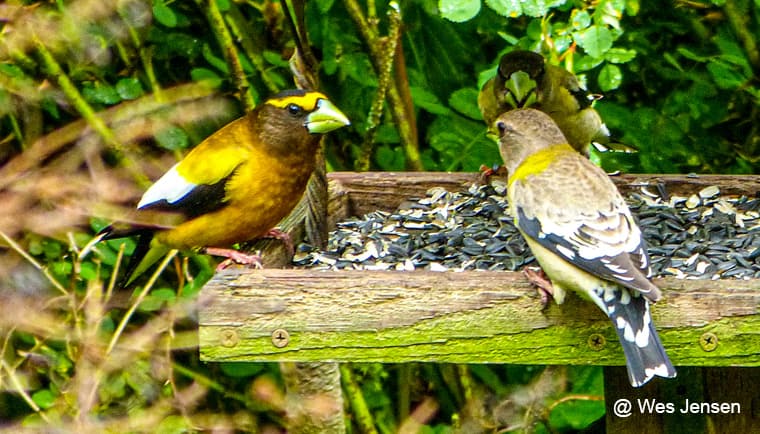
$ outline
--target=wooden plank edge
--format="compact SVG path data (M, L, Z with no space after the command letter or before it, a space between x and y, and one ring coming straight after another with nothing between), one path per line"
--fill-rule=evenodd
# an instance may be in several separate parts
M460 191L481 180L481 175L477 172L333 172L327 174L330 191L330 210L331 222L342 220L349 216L360 216L374 210L393 211L406 200L423 197L428 189L436 186L443 187L451 191ZM697 193L707 186L718 186L723 194L742 195L755 198L760 190L760 175L721 175L623 174L610 177L622 192L640 191L642 187L651 186L650 190L657 194L656 184L662 184L667 194L686 196ZM506 182L505 177L492 177Z
M283 270L236 270L217 275L203 290L207 302L199 313L201 358L207 361L252 361L427 362L616 365L624 364L622 352L611 324L595 306L572 295L562 307L551 302L544 310L535 291L519 272L398 272ZM760 366L760 283L756 281L729 280L713 281L664 278L654 280L663 289L664 299L652 308L653 318L665 347L674 364L696 366ZM287 344L281 347L273 345L273 333L278 330L287 332Z

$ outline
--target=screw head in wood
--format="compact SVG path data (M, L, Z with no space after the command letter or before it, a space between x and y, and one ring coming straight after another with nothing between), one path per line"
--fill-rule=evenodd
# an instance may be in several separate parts
M600 351L604 348L606 344L606 340L604 336L598 333L593 333L587 338L587 343L590 349L594 351Z
M288 345L289 341L289 334L286 330L282 329L277 329L272 332L271 339L274 346L278 348L282 348Z
M232 329L226 329L222 331L220 337L221 345L225 347L232 347L236 346L239 341L238 335L236 331Z
M705 351L708 352L714 351L718 345L718 336L711 332L707 332L702 334L699 340L700 347Z

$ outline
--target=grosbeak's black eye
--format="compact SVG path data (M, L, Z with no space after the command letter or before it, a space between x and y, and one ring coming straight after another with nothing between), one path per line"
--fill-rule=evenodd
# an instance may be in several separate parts
M500 137L504 135L504 134L507 130L508 127L507 127L506 123L502 121L498 121L496 125L498 132Z
M299 106L293 103L286 105L287 112L293 116L298 116L302 113L303 109Z

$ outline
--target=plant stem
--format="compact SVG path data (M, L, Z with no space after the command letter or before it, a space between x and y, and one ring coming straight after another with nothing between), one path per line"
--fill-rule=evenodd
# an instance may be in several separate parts
M208 0L208 18L219 43L223 50L224 56L228 65L233 73L240 100L242 101L245 107L246 111L251 111L255 108L256 103L250 91L251 87L240 60L238 49L235 45L229 30L215 0ZM195 1L201 6L201 0Z
M723 9L734 32L737 37L741 42L747 55L749 62L756 73L760 70L760 50L758 50L756 39L757 35L747 27L749 15L744 11L740 11L740 7L735 0L726 0L725 4Z
M366 401L361 391L360 387L354 379L351 367L347 364L340 364L340 374L344 392L349 404L351 408L360 432L364 434L377 434L373 417L370 411Z
M408 81L397 77L393 86L389 86L387 93L391 112L394 122L397 126L407 160L407 167L411 170L423 170L420 156L413 111L404 101L401 95L400 88L408 88ZM383 69L382 59L383 57L377 33L368 23L362 12L357 0L344 0L347 11L357 27L360 34L369 48L371 61L378 76ZM396 49L401 49L399 44Z
M36 47L42 59L43 64L48 71L48 74L57 82L61 89L72 104L82 116L90 127L101 137L108 146L119 154L121 162L124 166L132 175L139 184L144 185L150 184L148 178L140 171L132 160L126 156L124 147L116 137L114 133L98 115L94 110L85 100L74 84L66 74L48 49L38 40L36 40Z

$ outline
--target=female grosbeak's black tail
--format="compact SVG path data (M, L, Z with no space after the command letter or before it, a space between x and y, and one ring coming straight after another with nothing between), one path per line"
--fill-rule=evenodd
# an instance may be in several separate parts
M676 371L669 359L661 343L651 318L648 300L639 293L622 288L614 290L607 288L603 298L607 313L615 328L626 357L628 374L631 385L635 387L641 386L656 376L671 378L676 377Z

